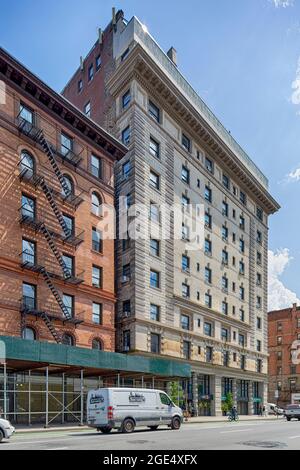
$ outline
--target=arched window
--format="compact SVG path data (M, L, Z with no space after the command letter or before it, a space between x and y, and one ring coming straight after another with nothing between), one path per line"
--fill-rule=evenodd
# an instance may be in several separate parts
M34 329L29 327L25 327L27 328L24 328L22 334L22 338L26 340L32 340L32 341L36 340L36 333Z
M93 338L92 345L92 349L99 350L103 350L103 345L101 340L97 338L95 338L94 340Z
M35 171L35 163L34 159L30 153L29 153L25 150L23 150L21 154L20 166L20 170L22 175L28 178L30 178L34 175Z
M74 346L75 344L75 342L73 336L65 333L64 335L63 333L62 340L62 344L69 346Z
M74 194L74 185L72 179L67 175L63 175L64 181L68 188L68 192L67 193L63 187L62 189L62 195L66 197Z
M92 195L92 213L98 216L101 216L101 208L102 202L100 197L97 193L93 192Z

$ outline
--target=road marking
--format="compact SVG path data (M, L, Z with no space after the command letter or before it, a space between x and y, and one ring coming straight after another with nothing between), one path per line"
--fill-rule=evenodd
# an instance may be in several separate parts
M298 436L292 436L288 438L290 439L295 439L300 438L300 435L296 435Z
M68 447L55 447L57 448L52 448L46 449L51 451L54 450L52 451L61 450L66 450L70 448Z
M219 433L223 434L228 433L243 432L251 431L251 429L235 429L237 430L226 431L222 431Z

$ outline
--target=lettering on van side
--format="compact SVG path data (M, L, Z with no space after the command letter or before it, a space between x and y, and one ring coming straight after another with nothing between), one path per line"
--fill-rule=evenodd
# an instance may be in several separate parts
M145 402L145 396L142 394L134 392L130 392L129 397L129 402Z
M92 394L90 400L90 404L92 404L103 403L104 401L104 397L102 395L96 394Z

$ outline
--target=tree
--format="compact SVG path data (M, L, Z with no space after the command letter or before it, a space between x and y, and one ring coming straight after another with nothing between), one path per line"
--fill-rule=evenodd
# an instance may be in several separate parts
M226 414L230 411L231 411L234 405L233 396L231 392L228 392L226 395L226 399L223 401L222 406L221 408L223 413Z
M183 407L184 403L184 392L182 387L180 383L178 382L171 382L170 387L170 396L172 400L177 406L182 407Z

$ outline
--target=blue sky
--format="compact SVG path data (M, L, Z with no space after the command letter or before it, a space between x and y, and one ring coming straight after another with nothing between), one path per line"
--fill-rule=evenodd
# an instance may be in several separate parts
M271 306L275 308L287 304L300 297L300 247L298 233L300 226L299 209L300 189L300 154L300 61L300 0L191 0L183 2L169 0L145 2L130 0L114 4L118 8L123 8L127 20L136 14L147 26L149 31L166 51L172 44L177 50L180 69L194 87L270 180L270 191L282 206L281 211L270 219L270 284ZM61 90L79 63L79 57L86 54L95 40L98 26L103 28L110 20L112 3L106 0L58 0L50 2L43 0L0 0L0 44L57 91Z

